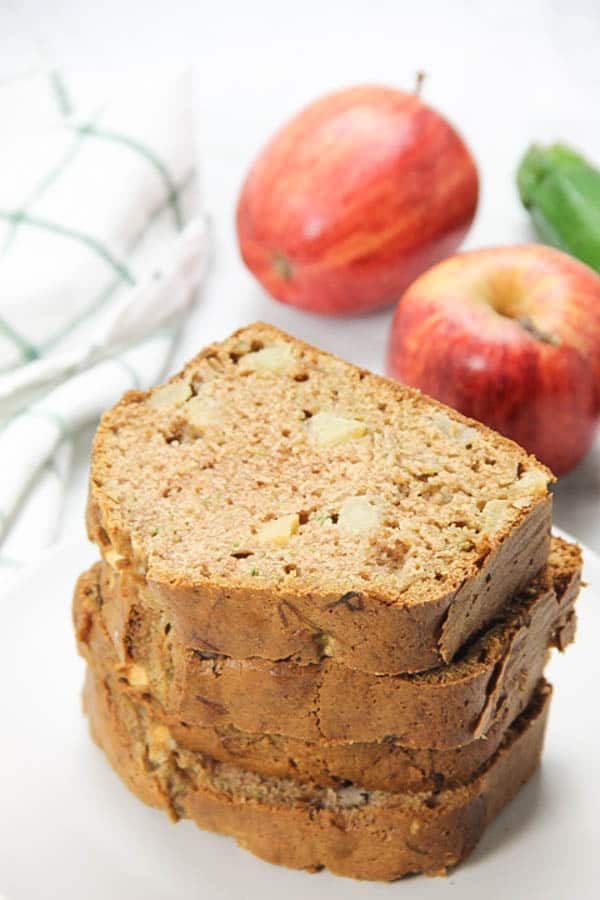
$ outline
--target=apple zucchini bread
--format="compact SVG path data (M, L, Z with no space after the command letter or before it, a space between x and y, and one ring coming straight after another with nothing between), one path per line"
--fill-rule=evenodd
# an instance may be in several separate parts
M322 868L357 878L392 880L411 873L441 874L471 852L485 828L533 772L539 762L551 690L542 675L551 647L563 650L574 638L582 562L579 548L551 535L551 473L517 445L413 390L380 378L258 322L205 349L169 382L146 392L130 392L103 416L93 447L87 515L88 532L102 558L78 579L72 603L78 650L88 664L83 700L93 736L125 783L144 801L205 828L233 836L240 845L271 862L313 871Z
M370 790L354 785L332 787L257 774L180 747L162 723L154 720L147 706L134 703L126 693L88 670L83 699L93 737L123 781L142 801L166 811L172 819L190 818L204 829L230 835L244 848L272 863L313 871L324 867L340 875L362 879L393 880L412 873L443 874L472 851L487 826L535 771L541 753L551 690L546 682L540 682L528 707L506 731L498 749L471 780L457 787L409 794Z
M103 417L94 442L88 508L88 530L107 563L125 576L139 581L144 591L167 609L185 645L238 658L318 660L325 645L329 658L364 672L383 674L423 671L450 662L465 641L489 622L512 594L524 587L543 566L549 550L551 511L548 470L513 443L415 391L355 367L263 324L255 324L202 351L175 379L149 392L130 392Z
M448 666L414 675L378 676L350 669L328 658L317 664L300 665L290 661L240 660L198 653L181 645L169 621L138 607L131 608L126 627L115 626L113 606L120 596L102 588L101 568L98 564L81 577L74 597L74 617L81 653L93 666L102 658L116 662L123 682L135 694L151 693L170 716L190 726L231 727L251 734L272 733L303 741L375 742L393 740L404 747L448 750L485 737L497 722L506 726L525 708L544 667L549 646L563 648L573 639L575 628L574 606L580 583L581 561L579 549L556 537L546 569L502 610L497 619Z

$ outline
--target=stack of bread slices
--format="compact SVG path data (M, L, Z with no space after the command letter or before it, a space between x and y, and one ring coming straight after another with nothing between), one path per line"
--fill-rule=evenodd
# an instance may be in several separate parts
M88 664L83 700L94 737L124 781L144 801L236 839L240 845L273 863L367 879L394 879L410 873L442 874L473 849L484 829L534 771L539 762L551 692L543 674L550 647L563 648L573 639L581 563L578 548L551 536L550 473L515 444L416 392L366 372L260 323L204 350L173 380L146 393L131 392L103 417L93 447L88 514L89 533L102 559L78 579L73 614L79 646Z

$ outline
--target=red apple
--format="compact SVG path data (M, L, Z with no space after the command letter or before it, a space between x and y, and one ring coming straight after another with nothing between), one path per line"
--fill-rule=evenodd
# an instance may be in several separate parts
M414 282L399 302L392 325L388 355L388 373L510 437L538 457L557 474L563 474L577 464L591 446L600 415L600 279L589 267L554 249L534 244L480 250L457 255L435 266Z
M247 266L275 299L314 312L332 315L364 313L394 302L417 275L458 248L474 216L479 192L476 166L460 137L447 122L413 95L375 85L347 89L321 98L296 115L270 141L251 168L241 191L237 212L237 229L241 253Z

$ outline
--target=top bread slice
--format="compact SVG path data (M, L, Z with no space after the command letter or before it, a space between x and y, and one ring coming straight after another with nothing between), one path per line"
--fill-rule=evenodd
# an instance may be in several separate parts
M516 444L417 392L355 367L263 324L255 324L202 351L171 382L147 392L130 392L103 417L94 442L88 508L88 531L109 564L146 584L175 619L182 638L191 645L237 657L296 658L307 662L327 655L370 673L419 672L450 661L464 641L491 620L511 594L525 586L544 564L549 550L551 517L550 472Z

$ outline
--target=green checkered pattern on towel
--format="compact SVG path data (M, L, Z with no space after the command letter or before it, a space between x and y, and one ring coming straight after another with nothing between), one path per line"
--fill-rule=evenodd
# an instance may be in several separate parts
M23 530L18 520L31 508L36 518L48 517L48 536L55 530L56 503L36 506L31 494L57 497L68 478L70 453L65 452L76 433L128 388L143 388L160 376L188 305L188 297L203 276L206 252L197 185L193 136L186 92L178 82L140 91L126 91L81 117L64 78L55 69L38 81L40 96L55 103L56 127L47 133L16 136L5 152L7 164L0 173L0 465L17 469L14 481L0 486L0 589L3 575L27 561L16 535ZM41 428L39 453L30 445Z

